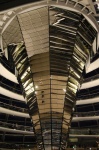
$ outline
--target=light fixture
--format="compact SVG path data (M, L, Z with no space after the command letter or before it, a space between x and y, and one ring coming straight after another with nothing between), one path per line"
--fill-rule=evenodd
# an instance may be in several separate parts
M37 94L37 91L35 91L35 94Z
M63 89L64 92L66 92L66 89Z
M36 84L35 88L37 89L38 87Z

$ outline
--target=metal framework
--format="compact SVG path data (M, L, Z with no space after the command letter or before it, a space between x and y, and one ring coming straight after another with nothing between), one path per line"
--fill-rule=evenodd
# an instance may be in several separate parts
M52 6L44 6L28 13L29 15L33 15L37 17L28 20L26 24L32 22L33 24L30 36L33 41L32 49L28 49L25 45L26 43L22 42L18 44L13 45L12 52L13 59L17 70L18 70L18 79L22 87L24 96L27 101L27 104L29 108L29 113L33 122L34 131L37 141L38 149L47 150L51 150L55 148L60 150L65 149L68 141L68 137L69 127L71 122L73 109L75 105L76 101L76 93L79 89L82 82L83 82L82 73L90 55L92 55L92 44L95 38L97 33L90 23L86 20L82 14ZM17 16L20 22L20 26L22 30L23 37L25 33L23 27L27 33L28 27L24 26L25 19L22 20L22 14L29 16L24 13ZM28 43L25 36L25 41Z

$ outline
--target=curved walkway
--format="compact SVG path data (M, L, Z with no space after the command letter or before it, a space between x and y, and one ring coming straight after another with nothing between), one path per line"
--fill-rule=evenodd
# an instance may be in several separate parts
M25 101L25 100L23 96L23 95L18 94L8 90L2 87L0 87L0 94L1 94L8 97L19 100L24 101Z
M99 66L99 57L97 60L90 64L87 70L86 69L86 73L88 73L98 68Z
M27 135L34 136L34 132L28 131L19 130L6 128L4 127L0 127L0 131L8 132L13 133L19 133ZM88 135L80 134L82 135L74 134L69 134L69 137L86 137L84 138L88 137L92 138L95 137L99 137L99 135Z
M83 83L80 89L85 89L97 86L99 85L99 79L95 79L97 80L93 80L88 82Z
M73 117L72 122L84 121L95 120L99 120L99 116L87 116L85 117Z
M0 131L8 132L17 133L25 134L34 135L34 132L21 130L11 129L3 127L0 127Z
M16 116L21 117L30 118L28 113L24 113L16 111L11 110L1 107L0 108L0 113L3 113Z
M76 101L76 105L82 105L87 104L98 103L99 101L99 97L95 97L95 98L86 99L82 100L78 100Z
M13 74L8 70L0 63L0 74L9 80L18 84L18 82L16 76Z
M0 107L0 113L4 113L7 114L21 117L30 118L29 114L28 113L24 113L11 110L4 108ZM93 120L99 120L99 116L92 116L80 117L76 116L78 117L73 117L72 122L84 121Z
M69 134L69 137L86 137L84 138L88 137L93 138L94 137L98 137L99 139L99 135L82 135L84 134L80 135L74 134Z

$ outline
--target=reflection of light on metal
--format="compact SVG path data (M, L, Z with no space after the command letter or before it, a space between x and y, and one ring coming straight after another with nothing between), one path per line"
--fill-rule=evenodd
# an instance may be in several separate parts
M99 4L97 4L97 9L99 9Z
M59 13L61 14L55 14L55 17L64 15L64 13Z
M66 18L62 18L58 20L57 19L57 23L56 21L53 25L55 25L59 23L61 23L59 22L65 19Z

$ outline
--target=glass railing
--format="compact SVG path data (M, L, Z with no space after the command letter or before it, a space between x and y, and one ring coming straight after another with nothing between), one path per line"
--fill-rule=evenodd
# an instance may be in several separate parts
M0 61L3 66L9 71L14 74L15 73L11 67L10 67L9 63L4 56L2 57L4 58L0 57Z
M18 125L16 122L16 124L12 123L13 124L9 123L0 121L0 127L3 127L12 129L25 131L29 131L33 132L33 127L29 126Z
M81 134L86 135L98 135L99 134L99 130L94 128L84 128L86 129L83 128L81 129L70 129L69 134L83 135ZM33 132L33 127L29 126L25 126L16 124L13 123L13 124L0 121L0 127L10 128L11 129L24 131L28 131Z
M87 99L99 97L99 92L96 92L94 93L87 94L79 95L77 97L78 100L83 99Z
M98 85L87 89L82 89L79 91L78 91L77 95L77 99L87 99L99 96L99 86Z
M15 86L9 86L9 85L2 82L0 84L2 87L7 89L13 92L18 94L22 94L21 90L19 90L16 88L13 87Z
M0 106L8 109L20 112L27 113L28 113L28 109L15 106L16 105L5 104L7 103L0 102Z
M70 129L69 135L70 134L83 135L99 135L99 130L97 129L88 128L84 129Z
M92 81L93 80L99 79L99 74L97 74L93 76L88 78L85 78L83 83Z
M75 112L73 113L73 117L86 117L95 116L99 116L99 111L91 111L87 112Z
M11 107L19 108L21 107L22 111L22 113L24 108L26 111L23 112L26 112L27 112L27 107L26 102L24 101L19 101L16 96L16 100L15 98L8 97L1 94L0 95L0 102L6 104L13 106ZM1 105L4 107L8 107L3 105L3 104L0 104ZM14 108L10 108L12 109ZM20 109L19 111L21 111Z

